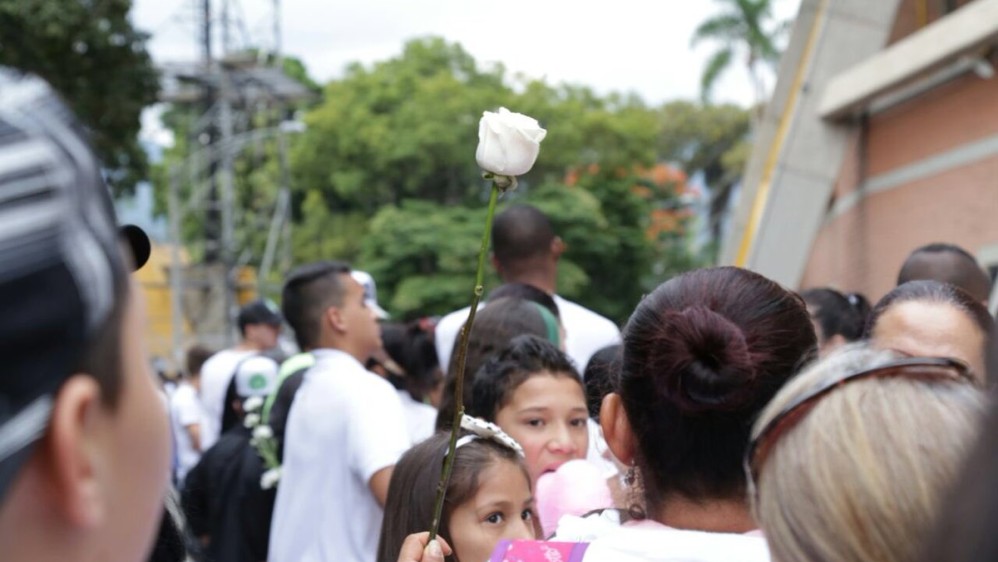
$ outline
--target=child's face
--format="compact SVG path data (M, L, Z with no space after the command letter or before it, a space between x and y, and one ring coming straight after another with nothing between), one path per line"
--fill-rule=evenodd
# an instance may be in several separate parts
M503 539L534 539L534 508L530 485L520 466L510 460L498 460L478 475L479 488L474 496L455 508L451 514L448 528L457 560L474 562L488 560L497 543Z
M556 376L548 372L542 372L531 376L513 391L512 399L496 413L496 423L523 447L532 484L545 472L553 471L569 460L585 458L588 446L587 409L584 395L581 385L571 373Z

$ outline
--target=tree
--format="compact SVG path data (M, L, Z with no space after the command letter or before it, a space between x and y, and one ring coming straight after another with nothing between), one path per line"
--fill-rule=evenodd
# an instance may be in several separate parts
M0 63L37 74L46 79L67 101L76 114L92 133L92 141L113 187L119 192L132 190L136 182L148 177L147 155L138 141L141 110L155 101L158 90L158 76L145 47L147 35L133 28L128 18L132 0L0 0Z
M744 55L745 65L754 88L757 105L765 102L768 96L761 72L760 66L767 65L774 67L779 63L780 51L776 44L776 39L786 31L786 24L772 25L772 0L716 0L723 5L723 10L700 24L694 32L690 42L692 47L705 40L718 43L719 47L710 58L701 76L701 95L704 102L709 102L718 77L730 66L736 55Z
M675 163L690 177L696 176L709 189L710 203L708 227L714 241L719 239L722 219L727 209L732 189L740 177L748 156L750 124L750 112L735 105L706 105L683 101L665 103L659 110L659 135L657 145L658 156L662 160Z

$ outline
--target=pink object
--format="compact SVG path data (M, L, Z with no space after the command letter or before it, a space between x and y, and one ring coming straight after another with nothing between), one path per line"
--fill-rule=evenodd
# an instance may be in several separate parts
M588 547L588 543L550 542L524 540L503 540L497 546L488 562L581 562Z
M599 468L585 460L571 460L559 467L556 471L543 474L538 480L535 493L537 509L544 535L549 536L554 533L561 517L567 515L580 516L597 509L613 507L612 496L606 481Z

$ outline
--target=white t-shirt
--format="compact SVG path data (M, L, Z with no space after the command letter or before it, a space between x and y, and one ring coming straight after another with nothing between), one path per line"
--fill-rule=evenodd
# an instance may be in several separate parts
M612 321L573 302L554 295L553 297L558 307L561 323L565 330L565 352L573 361L581 375L593 353L603 348L621 342L620 331ZM467 318L470 307L466 307L443 317L437 324L434 331L436 348L441 367L446 370L449 365L452 350L458 334Z
M407 390L398 390L397 392L403 407L403 411L409 436L412 443L416 444L431 436L434 432L438 410L431 406L414 400Z
M314 351L317 362L306 374L288 415L283 467L274 510L270 539L269 562L316 562L321 561L374 562L384 513L369 487L370 478L380 470L394 465L411 444L406 430L402 407L395 389L384 379L365 370L357 360L343 352L326 349Z
M565 516L560 521L557 532L551 541L590 542L582 562L770 562L768 546L762 533L758 531L745 534L720 533L675 529L650 520L619 524L617 511L607 510L601 514L584 517Z
M201 425L203 416L203 410L196 391L188 382L182 382L177 388L170 398L170 411L171 427L174 435L177 451L177 480L182 482L187 473L199 460L201 452L194 447L187 429L188 425Z
M211 356L203 365L201 371L201 383L200 398L204 414L201 426L201 439L202 451L207 451L220 437L222 419L225 407L225 396L239 362L258 352L251 350L229 350L220 351Z

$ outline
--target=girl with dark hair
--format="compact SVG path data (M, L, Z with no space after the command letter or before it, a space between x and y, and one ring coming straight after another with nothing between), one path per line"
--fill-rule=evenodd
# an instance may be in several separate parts
M626 511L606 510L596 517L563 518L554 539L592 541L583 561L661 559L664 552L674 559L697 561L769 561L768 548L749 510L742 459L749 440L751 424L778 389L816 355L816 340L809 315L801 298L756 273L728 266L692 271L672 278L641 301L624 330L622 365L617 390L604 400L600 420L611 452L626 465L636 500Z
M811 315L819 346L819 355L824 356L844 345L860 340L862 337L870 307L866 298L857 293L844 294L834 289L826 287L805 290L801 294Z
M526 335L514 338L506 348L486 362L475 375L472 386L473 392L469 413L498 425L524 447L527 467L533 483L544 473L553 471L569 460L585 458L588 445L587 412L584 388L571 360L551 343L535 336Z
M490 357L508 345L513 338L519 335L530 334L546 339L556 346L561 347L560 325L556 317L548 308L536 302L516 297L504 297L491 300L478 312L470 334L465 371L466 381L470 382L471 378ZM454 415L454 391L456 387L457 351L461 341L458 337L451 353L444 390L436 423L436 430L449 429ZM464 388L463 404L471 404L472 385L465 383Z
M984 354L986 341L993 328L994 320L982 304L956 286L932 280L911 281L897 287L882 298L872 310L864 333L875 346L914 356L952 357L966 363L977 376L984 380Z
M523 461L523 452L515 442L494 426L465 416L440 524L439 536L454 549L452 561L485 561L494 547L501 539L531 539L535 537L534 504L530 483ZM378 562L394 562L399 555L406 537L429 529L432 522L435 495L449 439L449 432L440 432L410 449L397 463L390 482L377 556Z
M507 347L489 361L476 373L473 384L473 398L470 413L498 425L522 445L526 455L526 465L536 492L542 528L546 535L555 530L558 519L565 514L580 515L592 510L612 506L612 499L606 476L597 466L586 461L589 440L588 415L583 386L570 358L549 341L530 335L515 337Z

